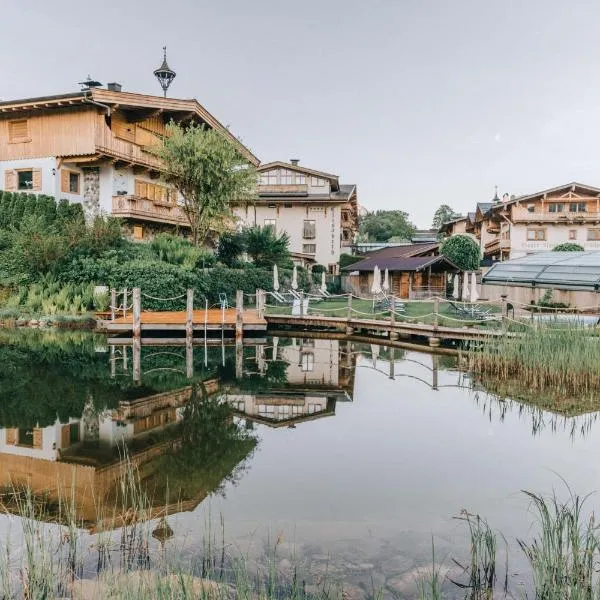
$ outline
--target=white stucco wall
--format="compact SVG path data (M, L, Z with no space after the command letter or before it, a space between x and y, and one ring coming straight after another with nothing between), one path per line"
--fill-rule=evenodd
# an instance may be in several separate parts
M114 174L115 168L111 165L104 165L100 167L99 179L100 187L100 211L105 214L110 214L112 211L113 183Z
M56 168L57 162L55 157L47 157L43 158L36 158L4 161L0 161L0 189L4 191L5 177L5 171L16 169L42 169L42 189L34 192L32 190L18 190L24 192L30 192L55 196L57 189L60 190L60 183L58 171ZM57 171L53 175L53 169Z
M594 228L593 225L579 225L571 224L565 225L549 224L540 227L546 230L546 240L542 241L532 241L527 239L527 230L531 228L541 228L538 226L528 226L525 224L513 224L511 228L511 247L510 258L517 258L535 252L552 250L557 244L568 242L573 242L581 245L586 250L600 250L600 241L587 241L588 228ZM577 230L577 239L569 240L569 230Z
M317 247L314 256L317 263L326 266L338 263L341 251L341 206L320 205L316 203L310 206L296 205L287 208L282 203L278 203L273 209L262 205L237 208L235 212L237 217L247 226L259 225L264 226L267 219L275 219L277 233L286 232L290 238L290 252L303 253L303 246L307 244L313 244ZM303 239L304 220L315 220L315 239Z

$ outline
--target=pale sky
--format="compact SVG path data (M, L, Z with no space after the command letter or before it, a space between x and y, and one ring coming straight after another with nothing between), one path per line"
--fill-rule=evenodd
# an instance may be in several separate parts
M305 166L338 174L342 183L357 183L359 202L369 209L403 209L421 227L429 226L435 207L444 202L463 212L492 197L496 183L500 193L525 194L575 180L600 187L600 2L596 0L197 0L105 0L101 2L62 0L0 0L0 97L4 100L74 91L88 74L104 83L117 80L128 92L161 93L152 73L162 60L162 45L168 45L169 64L178 74L169 94L175 97L194 97L244 141L263 162L299 158Z

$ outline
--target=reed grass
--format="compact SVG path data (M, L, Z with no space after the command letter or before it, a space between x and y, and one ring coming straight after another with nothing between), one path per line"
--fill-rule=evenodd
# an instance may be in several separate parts
M568 397L573 395L588 398L598 398L600 393L600 337L592 330L574 326L557 328L546 326L540 326L514 338L506 336L495 339L489 339L471 347L469 358L470 367L476 374L489 376L501 381L509 380L521 382L523 389L538 392L548 392L552 398L557 399Z

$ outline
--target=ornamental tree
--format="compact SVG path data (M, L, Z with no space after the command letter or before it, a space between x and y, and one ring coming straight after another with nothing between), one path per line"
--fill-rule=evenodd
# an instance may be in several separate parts
M584 247L579 244L571 242L567 242L556 245L551 251L562 252L568 251L572 252L579 251L584 251Z
M432 223L432 228L438 230L442 225L459 217L460 217L460 214L455 212L449 205L443 204L435 211Z
M234 145L219 132L209 128L192 124L184 128L180 125L172 123L167 126L167 134L156 153L164 164L163 180L178 191L183 201L182 207L190 225L192 241L196 245L200 245L205 241L210 230L214 230L218 233L226 229L232 216L231 206L233 202L248 202L254 199L256 192L257 176L256 171Z
M463 234L458 234L447 238L442 244L440 250L441 254L445 256L459 268L464 271L475 271L479 269L481 257L480 249L478 244L471 236Z

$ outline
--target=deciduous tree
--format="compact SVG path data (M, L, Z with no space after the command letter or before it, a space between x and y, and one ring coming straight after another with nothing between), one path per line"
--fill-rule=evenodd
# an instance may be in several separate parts
M379 210L368 214L360 219L360 231L361 237L373 242L386 242L393 237L410 240L415 232L415 226L410 222L408 213L400 210Z
M450 237L443 242L440 249L441 254L445 256L458 267L464 271L475 271L479 269L481 258L481 254L479 246L475 240L468 235L458 234Z
M183 201L183 209L190 224L193 244L203 244L210 229L221 231L225 229L231 215L231 206L233 202L248 202L255 198L257 175L255 170L232 143L219 132L204 126L191 125L185 128L177 124L172 123L167 126L167 133L162 145L155 151L164 164L163 180L178 191Z
M460 214L455 212L449 205L443 204L435 211L432 223L432 228L437 230L444 224L460 216Z

